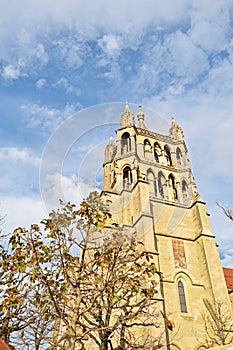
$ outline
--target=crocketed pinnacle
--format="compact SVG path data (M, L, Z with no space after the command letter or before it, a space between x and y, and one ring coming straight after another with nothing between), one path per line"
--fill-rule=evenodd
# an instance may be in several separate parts
M135 125L134 117L133 113L131 113L128 103L129 102L126 102L125 109L121 116L120 124L121 128L130 127Z

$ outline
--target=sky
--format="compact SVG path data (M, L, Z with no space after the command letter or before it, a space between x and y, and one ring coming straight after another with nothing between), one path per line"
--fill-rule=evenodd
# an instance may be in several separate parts
M129 101L130 107L136 115L138 105L142 105L145 112L145 121L154 132L162 132L160 128L170 124L172 115L183 129L193 171L200 195L205 200L224 267L233 267L232 223L227 219L217 205L216 201L229 208L233 207L232 199L233 147L233 1L227 0L107 0L39 0L9 0L1 3L0 20L0 164L1 170L0 193L0 215L6 215L2 230L6 233L19 226L26 226L47 216L47 210L59 207L58 198L77 203L92 190L101 186L103 151L110 134L119 126L120 115L124 108L125 101Z

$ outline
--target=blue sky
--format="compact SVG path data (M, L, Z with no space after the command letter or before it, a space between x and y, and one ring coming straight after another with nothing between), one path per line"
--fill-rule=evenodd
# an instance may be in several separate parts
M0 214L7 214L3 229L8 231L19 225L28 225L46 215L47 200L56 207L59 184L65 199L77 202L95 186L100 186L102 154L104 145L111 132L115 130L125 101L129 101L134 112L138 104L157 112L146 119L157 132L162 120L170 122L172 115L183 128L193 170L200 194L207 203L207 209L210 213L214 234L219 245L224 266L233 266L232 226L216 205L216 201L233 208L232 200L233 146L232 138L233 84L233 2L226 0L179 0L120 0L116 1L68 0L64 1L40 0L9 0L1 4L0 21L0 148L1 182ZM54 158L50 162L50 174L46 173L47 159L52 153ZM73 132L66 126L72 124Z

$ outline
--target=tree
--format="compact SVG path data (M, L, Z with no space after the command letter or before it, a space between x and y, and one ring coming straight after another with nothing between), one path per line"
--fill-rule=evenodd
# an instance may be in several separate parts
M103 204L98 193L94 192L81 204L78 211L72 203L62 204L62 208L49 214L49 218L41 221L42 227L34 223L29 230L17 228L10 237L8 250L1 246L0 272L2 281L0 315L0 336L4 338L8 344L12 341L25 349L43 349L50 345L50 349L89 349L92 343L93 349L107 350L134 349L146 349L155 350L162 346L164 331L160 329L164 321L157 307L158 303L156 298L157 282L156 266L152 255L144 251L143 244L137 241L135 235L109 224L107 209Z
M232 221L233 221L233 210L229 208L226 208L221 205L218 203L217 204L223 211L226 216Z
M232 314L230 310L226 306L223 302L217 301L212 304L206 299L204 299L204 303L206 307L206 312L203 316L204 321L205 325L206 336L206 340L205 345L202 347L206 349L216 346L231 344L233 343L233 331Z

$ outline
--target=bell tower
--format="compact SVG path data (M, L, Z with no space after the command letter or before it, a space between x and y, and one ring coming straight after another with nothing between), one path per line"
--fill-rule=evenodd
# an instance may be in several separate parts
M165 315L174 323L173 331L167 331L167 349L194 350L203 349L200 345L205 340L205 328L202 315L206 312L206 303L213 303L220 300L231 310L230 300L228 294L218 251L212 231L208 214L205 207L205 203L198 192L191 169L183 132L180 126L172 119L168 135L162 135L148 130L145 117L141 107L137 115L138 123L136 127L133 112L132 114L127 102L120 119L120 127L116 132L116 143L111 135L105 150L105 159L103 167L103 187L102 196L109 204L113 221L126 228L132 228L136 231L138 239L144 243L144 248L154 255L160 280L161 294Z

